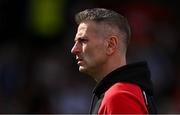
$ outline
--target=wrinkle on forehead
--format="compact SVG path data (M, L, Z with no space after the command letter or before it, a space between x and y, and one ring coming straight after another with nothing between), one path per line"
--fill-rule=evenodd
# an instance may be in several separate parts
M91 36L95 36L93 37L97 36L97 24L96 26L95 22L89 21L88 22L84 22L80 24L79 25L76 36L76 40L77 39L80 37Z
M88 29L88 25L84 23L81 23L78 28L78 30L76 36L76 37L80 37L85 36L85 32L86 33Z

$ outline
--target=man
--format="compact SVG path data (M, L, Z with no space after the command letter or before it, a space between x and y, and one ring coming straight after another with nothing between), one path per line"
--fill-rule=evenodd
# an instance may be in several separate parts
M150 73L147 66L146 62L142 62L126 65L126 54L127 48L129 41L131 32L126 18L119 14L111 10L100 8L95 8L93 9L87 9L81 12L76 15L75 19L78 25L78 29L74 41L75 43L71 51L76 57L77 63L79 67L79 71L87 74L93 77L97 83L97 85L93 92L94 95L91 107L90 113L107 114L136 113L141 114L154 113L156 112L153 104L152 95L152 84L150 78ZM97 101L95 102L96 97Z

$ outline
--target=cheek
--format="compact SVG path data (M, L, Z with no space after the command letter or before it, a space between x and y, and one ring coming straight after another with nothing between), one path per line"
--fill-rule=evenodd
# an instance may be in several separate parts
M106 55L106 51L105 47L103 43L99 44L97 46L93 47L95 52L93 52L97 55L102 56L104 57Z
M105 52L105 50L103 46L101 45L94 45L94 46L86 50L88 52L86 54L88 55L86 55L89 60L90 61L94 61L91 63L95 62L95 63L100 61L104 61L102 60L106 57Z

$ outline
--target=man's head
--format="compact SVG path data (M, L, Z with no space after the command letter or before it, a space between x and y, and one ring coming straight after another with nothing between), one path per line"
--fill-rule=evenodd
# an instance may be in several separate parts
M88 9L78 13L75 17L75 19L78 25L78 29L75 38L75 43L71 51L72 53L76 55L76 58L78 62L79 68L81 72L87 73L92 76L95 74L97 74L112 65L113 61L120 60L125 56L127 47L130 37L130 29L127 20L121 15L111 10L109 10L101 8L96 8L92 9Z
M78 25L83 22L88 21L93 21L100 24L100 23L103 24L108 25L105 27L109 27L108 26L112 28L116 28L121 36L123 40L126 45L130 42L129 41L131 34L130 28L127 20L125 17L114 11L102 8L96 8L92 9L87 9L75 15L75 20ZM105 28L107 29L109 28Z

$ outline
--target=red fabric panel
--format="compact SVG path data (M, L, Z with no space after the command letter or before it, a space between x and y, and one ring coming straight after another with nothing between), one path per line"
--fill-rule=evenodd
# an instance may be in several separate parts
M127 83L116 83L116 84L111 87L111 88L107 90L105 94L98 112L98 114L109 114L107 115L116 114L147 114L148 112L146 107L144 98L142 94L142 92L139 86L133 84Z

